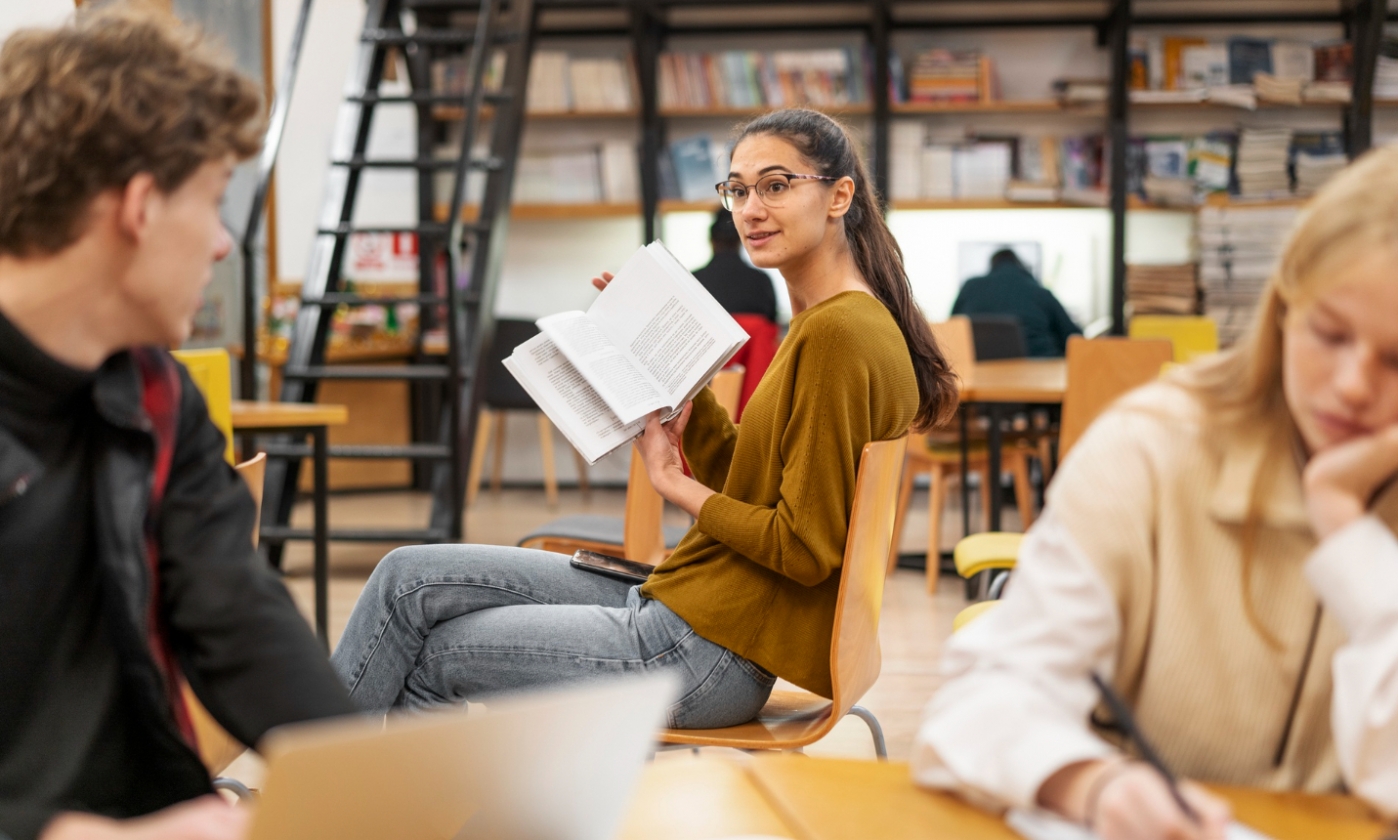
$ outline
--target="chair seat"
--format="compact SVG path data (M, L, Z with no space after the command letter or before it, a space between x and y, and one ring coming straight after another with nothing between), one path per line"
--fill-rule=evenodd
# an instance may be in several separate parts
M544 539L559 539L622 546L624 539L624 523L621 517L590 514L578 514L559 518L551 521L531 532L519 541L518 545L525 545L532 541ZM665 549L673 549L690 529L679 526L663 526Z
M961 610L953 619L953 633L958 632L970 623L974 621L999 604L1001 602L994 600L989 600L973 604Z
M994 532L969 535L958 542L953 552L955 565L959 574L965 578L970 578L979 573L991 569L1006 569L1015 567L1020 546L1024 538L1022 533Z
M804 691L774 690L754 721L720 729L665 729L660 732L661 743L701 746L719 746L750 750L765 749L794 749L817 741L833 728L831 716L832 701Z

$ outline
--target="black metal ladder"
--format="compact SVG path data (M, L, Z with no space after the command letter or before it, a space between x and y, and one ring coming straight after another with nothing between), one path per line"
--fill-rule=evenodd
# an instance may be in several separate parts
M330 446L329 455L336 458L409 459L429 476L433 503L429 522L421 528L331 529L331 540L433 542L463 539L465 486L483 384L481 365L494 333L494 306L509 218L509 203L524 114L524 100L535 25L533 0L369 0L360 45L336 124L324 202L285 365L280 399L285 402L314 402L320 382L331 380L387 380L409 382L418 414L413 444ZM417 303L421 313L414 352L408 364L392 366L330 365L325 358L332 312L341 307ZM413 233L418 237L419 294L394 298L362 297L343 284L342 271L352 234ZM307 445L282 438L262 445L269 457L261 537L277 566L286 540L311 538L311 530L288 527L302 460L311 454ZM408 170L417 176L418 222L405 226L355 225L354 214L363 172L370 169ZM416 108L418 133L415 158L380 158L367 155L375 109L385 104L408 104ZM465 50L464 92L432 90L432 61L455 50ZM434 156L434 140L444 125L439 108L456 108L459 148L454 160ZM405 59L410 93L380 93L385 67L395 50ZM426 348L423 340L433 326L445 334L445 357ZM498 89L486 90L487 69L504 54ZM437 195L434 175L452 172L450 196ZM479 196L467 196L468 173L483 173ZM469 200L480 209L472 222L463 221L462 211ZM460 269L469 263L466 283L458 283Z

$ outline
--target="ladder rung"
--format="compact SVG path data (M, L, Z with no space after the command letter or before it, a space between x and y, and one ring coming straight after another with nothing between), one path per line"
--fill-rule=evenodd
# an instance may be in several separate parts
M360 156L354 156L347 159L332 160L331 165L357 169L374 168L387 168L433 170L450 170L456 168L458 161L454 159L422 158L411 159L371 158ZM497 156L481 159L470 159L467 166L472 169L490 171L500 169L502 162Z
M328 456L334 458L381 459L444 460L451 457L450 448L444 444L423 444L401 445L332 445L327 448ZM313 454L312 446L304 444L285 444L268 442L260 447L270 457L289 457L310 458Z
M366 297L353 293L327 293L318 298L303 298L300 302L302 306L336 307L340 305L354 306L411 304L428 305L443 305L448 303L447 298L436 295L397 296L383 297Z
M469 45L475 42L474 31L454 29L420 28L411 34L396 30L376 28L368 28L362 34L360 39L364 42L385 45L402 45L415 44L461 46ZM510 30L502 30L492 34L488 41L493 44L504 44L518 39L518 33Z
M389 226L373 225L358 226L351 223L343 223L330 228L321 228L317 230L317 235L384 234L413 233L430 237L446 235L449 231L449 225L436 222L429 222L415 225Z
M443 381L448 379L450 374L448 367L443 365L381 366L367 366L336 365L326 366L287 367L282 374L286 380L390 380Z
M422 528L420 529L330 529L328 534L331 541L381 542L441 542L449 539L446 528ZM280 543L293 540L311 541L314 537L312 529L265 525L260 530L260 541L267 543Z

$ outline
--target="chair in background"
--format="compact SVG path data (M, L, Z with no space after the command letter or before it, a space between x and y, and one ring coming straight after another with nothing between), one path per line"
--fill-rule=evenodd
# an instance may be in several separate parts
M1142 315L1131 318L1128 330L1129 337L1135 339L1163 338L1171 341L1173 346L1173 362L1186 363L1200 356L1217 352L1219 348L1217 326L1213 319L1205 316Z
M974 342L974 359L981 362L1008 359L1023 358L1028 355L1022 329L1018 319L1012 316L990 315L972 315L969 319Z
M229 766L245 749L243 745L224 730L201 704L188 685L184 683L182 691L195 733L200 758L211 775L215 776ZM247 485L260 517L266 462L266 453L258 453L255 457L236 465L235 469ZM256 547L258 540L258 521L255 520L251 535L252 545Z
M210 418L225 437L225 458L230 464L234 462L234 451L232 425L231 359L227 349L218 348L173 351L172 355L185 366L195 384L199 388L208 408Z
M780 340L780 327L762 315L746 313L735 313L732 317L749 336L749 341L738 351L730 362L731 366L742 366L746 372L741 382L741 390L737 403L737 409L733 416L735 423L740 421L743 410L776 354Z
M561 517L526 535L517 545L568 555L582 549L644 563L657 564L669 554L688 531L687 527L663 526L664 499L654 490L639 453L632 449L623 517L584 514ZM737 409L737 401L743 379L743 369L721 370L709 385L721 405L732 417Z
M881 666L878 632L896 499L907 439L866 443L861 456L840 581L831 648L832 700L804 691L776 690L754 721L727 728L703 730L664 729L659 736L662 743L679 745L727 747L745 750L797 750L822 738L847 714L855 714L869 725L879 759L887 758L883 735L876 718L866 709L856 705L878 677Z
M917 476L929 476L928 545L926 557L927 589L935 593L939 574L941 522L951 480L960 476L960 449L958 433L938 430L930 433L910 433L888 562L890 572L896 565L903 527ZM971 321L964 316L955 316L945 321L930 324L939 347L954 372L968 385L976 359ZM1002 461L1014 477L1017 509L1025 528L1032 523L1034 514L1029 475L1028 458L1031 453L1017 440L1002 448ZM980 476L982 512L988 511L990 492L995 483L986 479L988 452L985 439L971 441L967 468ZM1019 326L1013 322L1017 336Z
M1067 347L1067 375L1068 385L1064 400L1059 445L1059 459L1065 458L1072 447L1098 415L1120 396L1157 378L1164 366L1173 359L1172 343L1162 339L1107 338L1087 339L1075 336L1069 339Z
M498 493L501 489L506 433L506 411L531 411L536 413L540 451L543 468L546 499L550 505L558 505L558 496L552 424L525 390L503 366L503 362L516 347L538 334L539 330L534 321L499 319L496 323L496 333L482 369L485 376L485 395L478 422L466 491L466 506L470 507L477 497L486 451L494 443L491 483L492 492ZM586 460L569 446L573 453L584 498L590 491Z

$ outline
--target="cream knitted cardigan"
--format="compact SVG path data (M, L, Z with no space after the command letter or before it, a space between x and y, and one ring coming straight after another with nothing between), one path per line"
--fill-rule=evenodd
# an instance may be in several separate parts
M1026 540L1006 602L950 641L942 668L947 682L933 699L914 751L914 771L924 784L955 789L1003 805L1031 805L1040 784L1062 765L1112 753L1111 736L1089 728L1087 713L1105 719L1086 677L1091 668L1109 674L1167 763L1184 776L1206 781L1279 789L1330 790L1341 786L1342 774L1386 811L1398 811L1398 701L1390 699L1398 666L1398 546L1392 534L1393 493L1382 501L1384 528L1373 515L1331 537L1319 551L1306 516L1297 458L1269 454L1270 428L1224 433L1186 390L1161 382L1133 392L1098 419L1052 481L1046 514ZM1251 491L1260 478L1249 600L1270 641L1246 618L1242 537ZM1332 731L1332 699L1343 704L1341 754ZM1366 751L1365 743L1389 745L1387 756ZM1350 657L1342 686L1333 678Z

